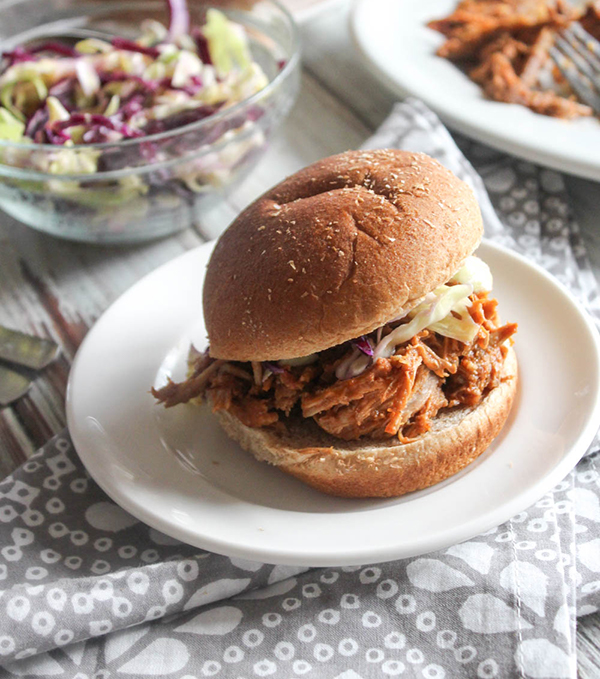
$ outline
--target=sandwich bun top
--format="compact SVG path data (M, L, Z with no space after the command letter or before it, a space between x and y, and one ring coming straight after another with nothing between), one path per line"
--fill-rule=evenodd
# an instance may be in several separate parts
M409 311L424 295L449 280L478 244L484 232L479 207L471 189L442 165L425 154L386 149L370 151L351 151L320 160L284 180L247 207L220 237L207 267L203 299L204 315L212 357L240 361L289 359L323 350L369 332Z

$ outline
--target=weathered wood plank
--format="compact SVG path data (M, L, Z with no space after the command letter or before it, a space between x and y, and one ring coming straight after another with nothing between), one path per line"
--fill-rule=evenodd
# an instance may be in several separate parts
M596 613L585 617L578 620L577 629L577 646L578 676L582 679L597 679L600 675L600 614Z
M0 475L3 478L9 474L30 455L36 450L36 446L31 440L30 436L12 408L4 408L0 413L0 446L2 453L0 456Z

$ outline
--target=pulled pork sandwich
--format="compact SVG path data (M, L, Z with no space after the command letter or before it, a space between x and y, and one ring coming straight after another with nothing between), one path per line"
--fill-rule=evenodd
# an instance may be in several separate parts
M394 497L438 483L470 463L486 449L507 419L516 388L517 367L511 339L517 325L499 323L496 300L490 297L493 279L486 264L472 254L483 233L480 211L470 188L428 155L392 150L348 152L322 160L289 177L250 205L231 225L217 243L206 272L203 306L210 347L205 353L191 352L189 379L153 390L154 396L168 407L200 397L209 403L227 433L257 457L327 493L348 497Z

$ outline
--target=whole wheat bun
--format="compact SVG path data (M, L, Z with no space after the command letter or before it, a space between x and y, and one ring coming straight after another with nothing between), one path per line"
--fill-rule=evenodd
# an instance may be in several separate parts
M504 363L502 383L488 393L476 407L459 407L442 410L432 421L432 430L403 445L396 439L378 441L370 440L343 441L321 430L314 422L300 419L284 436L269 428L260 429L247 427L227 411L220 410L216 414L220 423L229 436L260 460L265 461L323 492L340 497L393 497L431 486L455 474L481 455L499 433L508 417L517 388L517 362L515 353L511 346Z
M365 334L410 310L425 294L448 280L477 246L483 233L480 211L471 189L435 160L423 154L396 150L350 151L318 161L286 179L246 208L222 235L215 248L205 275L203 306L212 357L242 361L278 360L308 355Z

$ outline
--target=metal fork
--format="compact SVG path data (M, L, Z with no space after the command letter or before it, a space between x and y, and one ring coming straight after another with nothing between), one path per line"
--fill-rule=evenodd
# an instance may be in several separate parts
M59 351L58 345L53 341L33 336L0 326L0 407L5 406L23 396L28 390L34 376L31 371L38 371L44 368L57 358ZM30 372L15 370L10 365L26 367Z
M581 101L590 106L596 114L600 114L600 42L587 32L580 24L575 22L557 36L554 46L550 50L550 55L556 65Z

